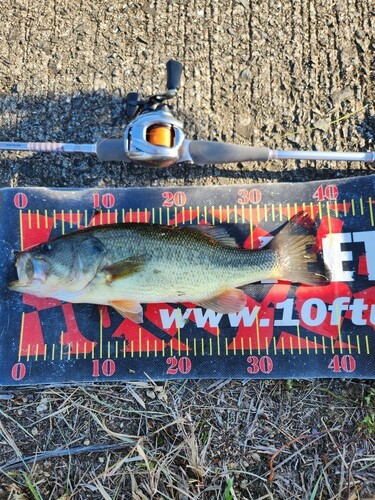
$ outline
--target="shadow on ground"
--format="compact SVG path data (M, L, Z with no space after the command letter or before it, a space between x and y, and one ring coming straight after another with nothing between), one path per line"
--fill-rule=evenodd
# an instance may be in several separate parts
M25 153L4 151L0 153L1 185L65 187L110 187L139 185L144 186L160 183L182 185L201 183L206 179L215 184L250 182L293 182L371 174L374 170L371 165L357 162L341 162L339 167L331 162L320 162L319 169L314 162L301 161L254 163L207 166L178 165L165 169L155 169L132 164L101 162L94 155L72 154ZM61 142L94 143L102 137L121 137L126 124L123 96L109 94L103 91L86 94L50 96L46 99L32 96L20 97L15 87L11 95L2 95L0 101L0 141L54 141ZM375 118L367 111L364 120L357 125L357 129L366 142L366 150L373 148L375 132ZM194 123L194 117L176 112L177 117L189 124ZM194 139L198 138L186 131L186 137ZM294 149L291 141L290 149Z

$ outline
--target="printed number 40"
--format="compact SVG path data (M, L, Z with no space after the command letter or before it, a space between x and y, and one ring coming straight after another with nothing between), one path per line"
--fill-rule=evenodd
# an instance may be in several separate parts
M333 184L330 184L326 186L321 185L317 188L313 195L313 198L317 200L318 202L322 202L326 200L331 201L333 201L337 199L339 192L337 186Z
M328 368L332 370L335 373L339 373L342 371L349 373L353 373L356 368L356 362L353 356L351 355L344 355L340 357L339 355L334 355L328 366Z

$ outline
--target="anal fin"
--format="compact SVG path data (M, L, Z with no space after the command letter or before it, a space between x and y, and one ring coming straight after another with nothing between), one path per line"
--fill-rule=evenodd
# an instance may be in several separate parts
M143 322L143 310L141 305L139 302L131 300L114 300L109 302L109 305L114 308L117 312L125 318L130 320L138 324Z
M198 305L203 307L220 313L227 314L239 312L246 306L246 295L243 290L237 289L229 289L216 296L197 302L197 306Z

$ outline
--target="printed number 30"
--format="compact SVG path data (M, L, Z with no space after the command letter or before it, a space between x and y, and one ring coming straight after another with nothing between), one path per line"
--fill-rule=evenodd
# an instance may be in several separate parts
M248 364L247 371L250 374L256 374L260 372L266 374L272 373L273 368L273 363L272 359L268 356L263 356L259 357L255 356L249 356L247 359Z

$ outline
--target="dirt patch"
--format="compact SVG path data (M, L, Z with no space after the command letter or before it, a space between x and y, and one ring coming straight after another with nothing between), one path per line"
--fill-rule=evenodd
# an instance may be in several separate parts
M374 89L371 79L374 43L371 23L372 3L365 0L334 2L303 0L298 2L231 0L215 2L175 0L135 1L92 1L4 0L1 5L0 62L0 140L94 142L100 138L121 135L124 124L123 97L131 90L148 94L165 88L165 62L175 57L184 64L182 87L175 105L176 116L183 120L187 137L285 149L321 149L355 151L374 150ZM0 401L1 471L2 498L370 498L375 492L375 458L374 383L369 381L322 381L277 382L197 381L25 390ZM374 173L371 166L354 162L278 162L196 167L178 166L159 171L130 164L100 163L95 157L34 154L0 153L1 186L102 187L145 185L203 185L255 182L304 181Z

